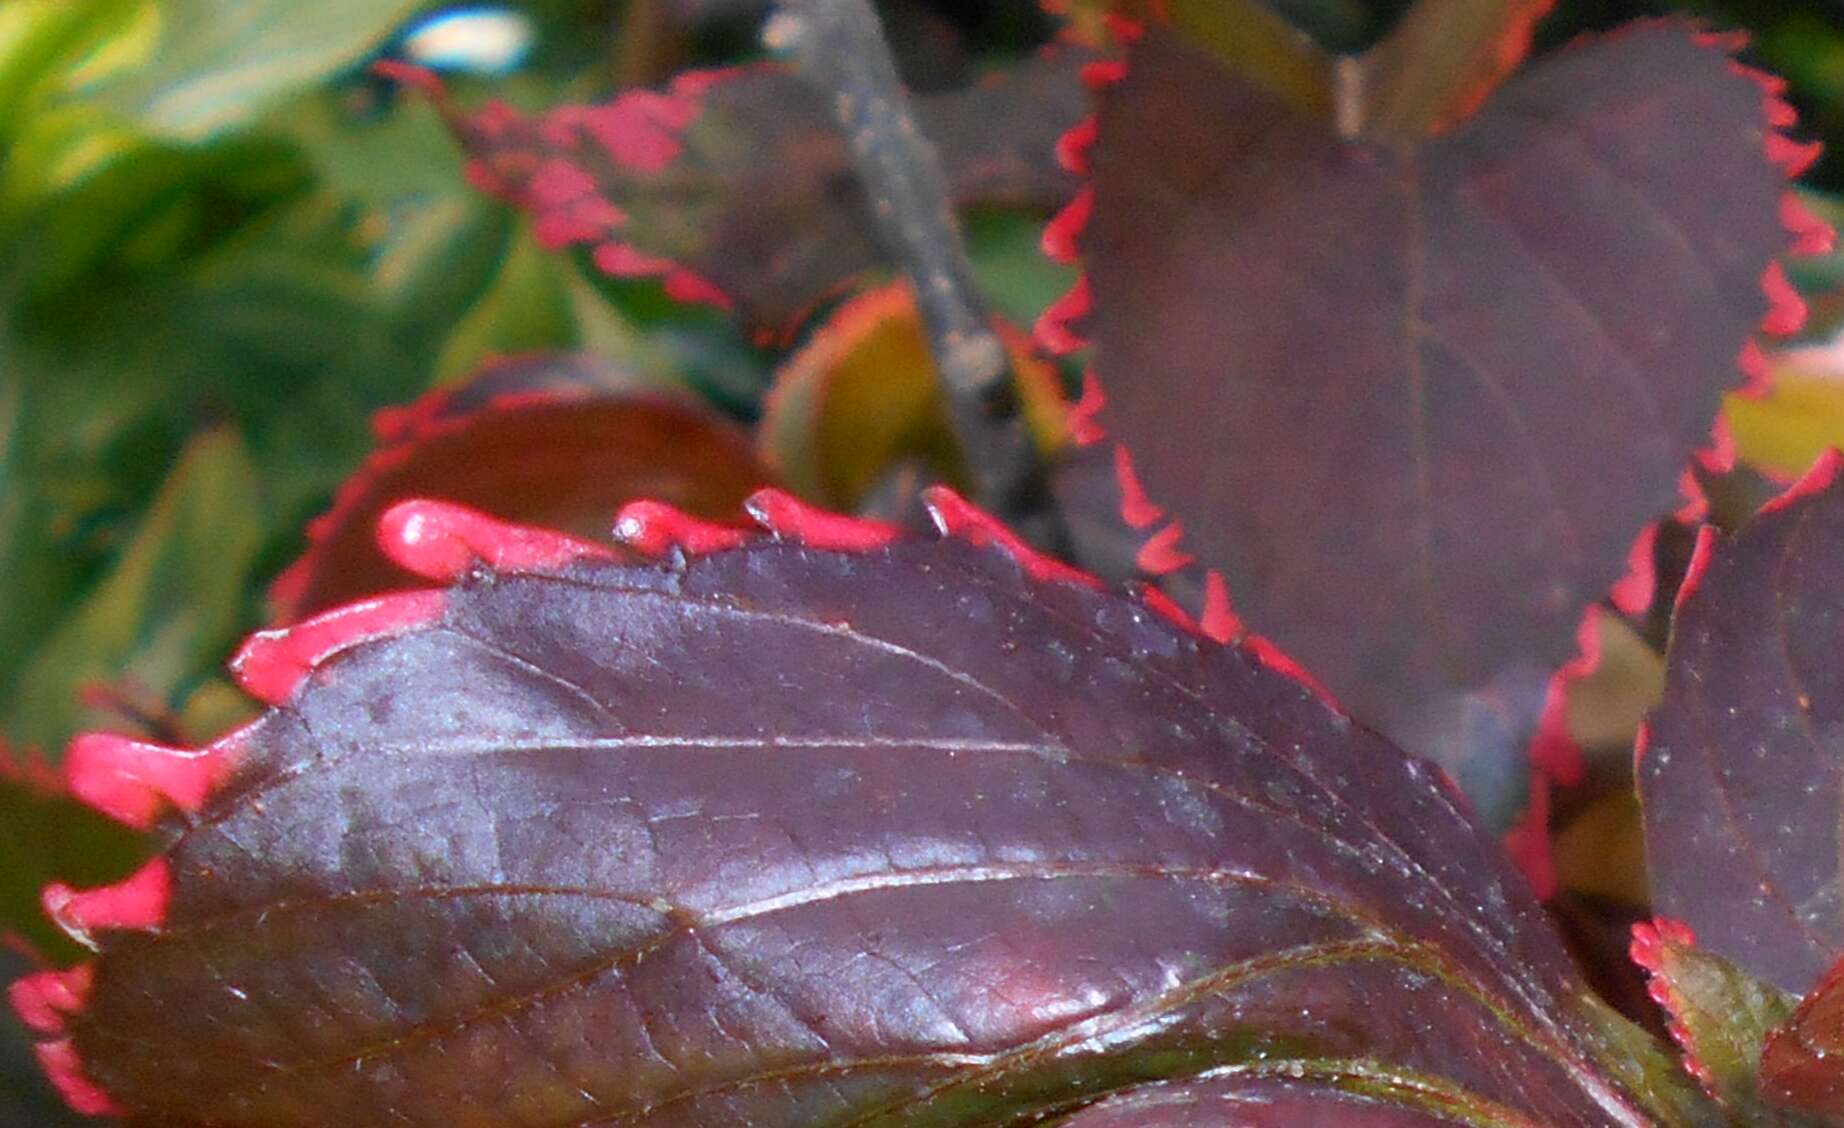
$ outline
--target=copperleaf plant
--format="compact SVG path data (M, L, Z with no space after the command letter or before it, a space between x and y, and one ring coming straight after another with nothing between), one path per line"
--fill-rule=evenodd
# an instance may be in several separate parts
M1779 82L1732 60L1737 41L1676 20L1640 24L1557 51L1503 82L1541 5L1425 5L1397 34L1430 37L1452 20L1497 14L1469 32L1497 62L1437 79L1401 70L1394 37L1359 59L1320 60L1322 86L1305 94L1233 65L1187 24L1117 22L1122 55L1090 68L1099 110L1066 138L1061 152L1090 182L1045 233L1046 250L1085 265L1083 280L1039 324L1042 340L1062 352L1093 343L1083 437L1113 443L1143 567L1167 575L1212 631L1231 638L1248 623L1299 659L1360 717L1457 774L1496 826L1518 813L1525 745L1552 777L1570 782L1581 769L1560 726L1564 687L1555 678L1604 600L1632 609L1647 602L1650 529L1661 516L1701 506L1686 469L1694 453L1721 462L1710 435L1723 392L1765 372L1755 331L1795 332L1804 314L1776 256L1828 248L1832 236L1783 187L1817 152L1781 133L1792 121Z
M1033 550L949 492L930 497L940 540L828 515L772 491L751 500L755 535L650 506L624 512L616 537L656 559L621 563L607 546L491 521L447 503L407 502L385 517L385 545L401 565L452 586L376 597L249 640L231 665L271 712L203 749L168 748L100 734L78 740L67 761L74 792L126 821L172 827L164 853L118 886L46 891L47 907L97 958L14 986L49 1072L77 1106L149 1124L497 1123L597 1124L1151 1123L1186 1103L1352 1111L1377 1123L1694 1123L1694 1090L1580 982L1522 879L1439 771L1394 750L1253 650L1216 643L1158 593L1120 594Z
M771 487L733 426L577 358L518 359L384 418L383 442L276 590L280 625L249 638L230 670L264 712L199 748L101 732L78 737L61 764L69 794L156 841L153 859L114 885L44 890L47 915L91 955L8 989L44 1072L75 1111L147 1128L350 1125L748 1126L1608 1125L1810 1124L1844 1114L1835 649L1844 618L1844 491L1835 454L1728 541L1705 529L1671 611L1665 696L1637 745L1656 916L1631 937L1659 1014L1620 1015L1588 986L1535 892L1542 845L1515 858L1502 845L1527 742L1549 779L1572 774L1561 701L1599 607L1651 608L1655 520L1703 516L1685 468L1725 462L1711 429L1721 394L1761 372L1755 331L1793 332L1801 313L1775 256L1829 245L1830 233L1782 193L1814 151L1790 139L1777 83L1734 63L1735 40L1666 20L1565 49L1515 74L1542 4L1422 2L1370 53L1338 59L1241 3L1062 4L1118 48L1100 62L1068 44L925 111L952 198L1076 196L1045 232L1046 250L1087 272L1039 325L1046 345L1094 348L1081 402L1033 450L1054 455L1061 556L939 485L920 493L934 534L828 510ZM770 64L536 115L459 109L426 73L386 68L432 93L471 154L477 184L534 212L538 237L780 333L874 265L879 198L815 90ZM913 359L935 307L888 288L850 302L790 365L762 445L803 458L834 441L828 406L892 325ZM1125 557L1142 576L1115 584L1077 565ZM941 440L940 401L916 396L931 441ZM1676 1051L1631 1019L1658 1019Z
M658 278L672 298L738 310L759 336L777 338L879 261L866 203L846 158L846 143L821 96L795 73L773 63L682 73L663 89L631 90L599 104L562 106L530 118L497 101L473 111L458 106L435 76L398 66L385 69L431 96L469 155L468 176L477 186L530 212L539 241L552 248L580 247L600 272L618 278ZM954 197L960 203L1004 203L1048 211L1071 190L1074 178L1053 159L1056 140L1084 111L1078 75L1086 55L1071 47L1027 61L985 82L923 99L921 112L930 136L942 145Z

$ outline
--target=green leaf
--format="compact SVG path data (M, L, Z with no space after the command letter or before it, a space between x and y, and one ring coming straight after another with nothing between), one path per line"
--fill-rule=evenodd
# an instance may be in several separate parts
M1809 1120L1771 1108L1761 1097L1758 1075L1762 1049L1769 1032L1792 1017L1798 999L1714 954L1697 948L1690 929L1677 921L1660 920L1635 926L1631 956L1651 976L1650 995L1667 1012L1669 1031L1682 1052L1682 1065L1710 1094L1745 1123L1758 1125L1807 1124Z
M507 243L502 266L486 291L453 329L435 364L437 382L462 378L493 356L553 348L566 350L576 345L575 321L562 275L575 267L564 257L545 254L533 243L523 222Z
M82 55L95 49L104 39L127 28L140 0L14 0L0 9L0 145L9 142L17 131L32 124L28 109L53 86Z
M1358 107L1357 131L1373 137L1414 140L1454 124L1468 115L1516 66L1527 51L1533 26L1548 10L1554 0L1419 0L1380 43L1362 57L1360 78L1354 94Z
M420 5L412 0L201 0L165 0L158 6L161 22L158 42L145 64L107 83L95 97L154 131L186 139L198 139L248 121L276 101L357 62Z
M1168 10L1174 27L1191 41L1209 51L1232 70L1305 112L1327 115L1334 111L1333 60L1299 29L1259 0L1169 0Z
M128 680L163 700L172 700L188 683L216 666L240 629L249 572L261 540L263 511L247 449L234 432L215 428L192 440L129 544L110 572L43 644L24 671L9 713L14 738L29 747L58 748L87 721L80 691L88 684Z

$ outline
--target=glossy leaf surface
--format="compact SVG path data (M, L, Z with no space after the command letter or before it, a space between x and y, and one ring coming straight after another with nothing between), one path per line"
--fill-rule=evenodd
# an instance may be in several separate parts
M100 742L113 763L208 774L213 792L165 791L192 811L161 862L108 894L47 894L66 922L101 945L95 971L15 992L39 1010L69 1091L98 1083L112 1104L157 1124L998 1125L1069 1115L1077 1125L1182 1124L1183 1107L1250 1110L1260 1125L1330 1110L1371 1125L1679 1123L1695 1114L1666 1061L1590 999L1520 879L1436 772L1351 723L1290 677L1032 553L951 494L931 500L949 539L893 542L894 531L807 511L786 495L758 495L751 508L782 537L639 566L580 558L541 572L496 574L451 563L458 587L353 609L246 646L240 676L284 707L175 770L171 752ZM656 511L620 523L632 540L735 541L733 532ZM81 789L135 788L89 759Z
M1095 345L1094 364L1107 400L1098 421L1131 450L1147 495L1183 524L1185 548L1224 573L1239 613L1311 670L1359 717L1462 774L1481 748L1521 749L1552 672L1571 652L1584 607L1608 594L1640 530L1681 503L1677 484L1690 453L1706 440L1723 390L1741 381L1735 358L1767 311L1763 274L1787 239L1776 216L1783 178L1768 158L1762 87L1683 25L1657 22L1561 51L1503 85L1475 118L1417 146L1345 143L1319 118L1295 112L1157 28L1128 52L1125 76L1103 93L1092 149L1093 212L1079 238L1093 300L1062 309ZM1797 307L1782 303L1773 319L1796 324Z
M1831 454L1814 472L1729 539L1707 530L1673 616L1663 703L1653 716L1639 764L1652 886L1658 910L1693 926L1701 945L1795 995L1802 995L1844 952L1844 914L1839 901L1840 780L1844 778L1844 750L1835 735L1844 716L1844 668L1836 659L1844 628L1844 485L1830 481L1838 460Z

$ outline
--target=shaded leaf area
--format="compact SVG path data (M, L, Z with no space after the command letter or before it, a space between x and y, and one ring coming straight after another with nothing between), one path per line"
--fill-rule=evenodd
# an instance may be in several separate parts
M768 393L757 434L759 452L794 492L829 506L855 512L892 473L914 466L934 481L963 486L966 468L950 427L935 363L909 285L892 283L863 292L837 307L808 341L781 366ZM1035 352L1027 334L996 318L995 329L1007 349L1016 395L1039 450L1049 457L1064 440L1066 410L1057 368Z
M1690 453L1707 437L1723 390L1740 381L1735 358L1768 307L1762 276L1786 238L1775 217L1782 177L1766 157L1761 88L1683 26L1658 22L1554 54L1500 89L1475 118L1419 146L1344 144L1319 119L1294 112L1158 29L1129 51L1126 77L1103 93L1093 150L1094 213L1080 239L1094 300L1084 328L1107 399L1100 421L1131 449L1147 493L1179 520L1200 563L1222 568L1241 615L1319 676L1357 716L1456 772L1496 780L1525 743L1550 674L1568 655L1584 608L1608 593L1641 529L1679 503L1677 482ZM1509 794L1479 796L1491 821L1510 817Z
M888 529L788 513L785 494L752 503L786 537L642 567L584 559L532 574L471 571L443 596L345 616L397 625L318 660L281 707L232 740L233 773L180 830L157 871L171 880L146 931L105 931L87 1004L67 1022L90 1077L146 1124L945 1125L1174 1123L1182 1101L1221 1110L1269 1097L1273 1112L1335 1110L1376 1125L1685 1123L1698 1115L1664 1057L1590 998L1518 876L1435 770L1398 752L1247 651L1213 644L1136 601L1069 580L948 495L933 495L938 520L963 535L839 553L799 541L883 543ZM243 674L337 645L332 626L247 649Z
M310 549L278 578L270 593L278 618L287 621L360 597L404 587L414 580L380 551L375 530L381 515L399 500L426 497L461 503L504 519L540 524L591 537L605 537L621 504L643 497L660 500L692 513L713 517L736 514L743 499L770 480L742 430L682 393L644 385L629 373L582 354L536 354L490 362L465 383L438 390L405 407L382 412L375 419L380 445L338 491L332 509L309 524Z
M1760 1061L1760 1086L1766 1097L1787 1107L1819 1114L1834 1124L1844 1115L1844 963L1834 964L1804 998L1789 1020L1769 1034Z
M1634 926L1631 955L1650 977L1649 995L1667 1013L1669 1033L1681 1050L1683 1066L1740 1123L1752 1125L1804 1125L1812 1121L1774 1108L1766 1099L1760 1075L1763 1047L1771 1031L1791 1017L1797 999L1747 973L1729 961L1698 948L1694 934L1679 922L1663 919Z
M663 90L632 91L601 104L559 107L529 118L496 101L476 113L462 113L426 75L413 79L432 89L472 158L469 174L477 185L532 211L541 243L587 248L602 271L615 276L661 277L672 297L736 306L751 323L768 330L784 328L880 259L873 220L825 97L788 69L761 64L730 70L685 72ZM939 148L951 192L961 204L998 203L1047 209L1067 198L1075 183L1053 160L1055 140L1086 111L1076 51L1047 53L964 89L917 99L919 126Z
M1838 632L1844 628L1844 586L1838 582L1844 533L1844 485L1830 483L1835 455L1731 538L1707 530L1677 606L1669 644L1664 701L1652 716L1638 765L1652 887L1658 911L1691 924L1702 945L1794 995L1803 994L1844 951L1844 915L1839 904L1840 746L1835 735L1844 716L1844 675L1836 659Z

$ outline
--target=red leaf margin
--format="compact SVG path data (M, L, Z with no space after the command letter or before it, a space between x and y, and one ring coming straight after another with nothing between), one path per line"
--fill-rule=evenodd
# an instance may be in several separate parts
M1649 922L1642 921L1633 925L1629 956L1648 976L1647 994L1668 1015L1666 1030L1682 1052L1679 1059L1684 1069L1711 1095L1715 1095L1715 1077L1701 1058L1690 1026L1684 1019L1686 1003L1676 991L1666 965L1667 948L1693 949L1696 945L1696 935L1686 922L1661 916Z
M1552 674L1528 751L1531 773L1526 811L1505 835L1504 844L1543 901L1559 890L1549 839L1551 789L1578 785L1587 771L1582 750L1566 728L1566 705L1571 686L1592 674L1599 664L1598 623L1602 604L1585 606L1577 630L1577 654ZM1751 42L1745 31L1716 31L1692 20L1694 43L1729 56L1727 67L1761 87L1763 103L1764 157L1792 183L1817 161L1824 145L1789 136L1799 119L1782 78L1746 65L1734 56ZM1248 642L1248 629L1234 609L1225 577L1181 549L1182 525L1175 519L1146 537L1136 562L1154 580L1182 572L1204 592L1199 619L1206 634L1222 642ZM1053 262L1081 267L1080 239L1095 207L1089 153L1099 136L1099 117L1091 113L1063 134L1054 152L1065 169L1086 179L1073 197L1045 226L1039 248ZM1051 355L1068 356L1091 344L1076 327L1093 309L1092 286L1085 270L1065 293L1042 312L1033 330L1040 346ZM1627 571L1610 586L1607 603L1624 614L1638 614L1650 603L1657 586L1652 550L1659 530L1656 522L1641 528L1628 551ZM1783 195L1778 217L1789 238L1786 254L1803 257L1830 254L1837 244L1836 230L1811 212L1789 186ZM1761 333L1789 337L1803 329L1808 311L1777 258L1768 265L1760 283L1769 306L1760 323ZM1498 44L1493 79L1468 95L1469 113L1478 111L1496 85L1512 75L1530 48L1532 33L1551 5L1535 3ZM1136 532L1158 524L1164 513L1142 488L1125 444L1115 440L1114 458L1121 497L1121 519ZM1078 447L1109 441L1097 418L1107 399L1091 363L1084 368L1081 400L1070 411L1070 434ZM1734 394L1758 398L1769 391L1769 363L1757 340L1750 338L1735 359L1744 381ZM1693 453L1694 461L1710 472L1724 472L1734 467L1735 447L1725 416L1717 415L1707 446ZM1081 79L1096 96L1127 77L1127 63L1117 56L1084 65ZM1700 522L1709 503L1691 467L1685 467L1679 483L1682 504L1673 519ZM1104 22L1120 53L1147 33L1145 19L1110 12ZM1256 642L1301 677L1304 671L1263 639ZM1602 35L1609 37L1661 20L1637 20ZM1160 5L1153 4L1146 18L1170 22ZM1585 34L1567 48L1597 38Z
M536 167L504 168L475 156L465 166L466 179L480 191L532 211L535 239L549 251L577 245L590 245L595 264L608 275L625 278L659 278L669 298L729 310L735 302L711 280L678 263L640 251L617 237L627 218L617 206L597 196L590 176L560 159ZM658 172L672 163L683 149L682 136L702 111L701 98L714 86L748 72L742 68L683 71L662 91L635 89L607 104L554 111L538 128L568 133L581 128L601 142L615 162L641 172ZM461 111L439 76L426 68L393 59L373 64L374 73L426 95L457 137L491 140L510 129L522 116L511 106L495 98L472 116Z
M189 819L230 778L245 750L248 724L198 749L171 747L113 733L86 733L75 739L63 764L64 784L74 796L108 817L142 830L165 818ZM547 530L506 522L453 502L413 499L396 503L379 522L379 543L394 562L422 579L448 585L482 562L497 562L511 574L554 572L585 556L606 556L608 548ZM830 551L869 552L908 534L898 526L827 512L776 488L763 488L743 506L755 529L716 524L657 502L637 501L623 508L614 522L613 537L622 548L652 558L690 557L726 550L763 537ZM259 632L247 640L230 663L233 677L249 694L273 705L285 705L320 666L351 647L416 629L442 616L448 595L439 587L393 593L332 609L289 626ZM122 1116L127 1112L89 1076L67 1024L85 1008L96 965L87 960L70 968L39 971L8 986L8 1002L23 1023L41 1038L34 1051L49 1081L72 1109L88 1116ZM158 856L118 883L80 890L59 883L46 887L41 898L46 914L78 943L97 951L97 933L159 930L165 919L174 881L168 861ZM923 501L940 535L1003 554L1034 579L1100 589L1104 582L1030 546L996 518L941 485L924 491ZM1149 611L1200 637L1214 637L1156 587L1130 584L1129 592ZM1258 637L1246 636L1239 644L1262 664L1296 676L1298 670ZM1450 795L1459 791L1438 766L1427 765ZM1322 692L1307 678L1305 689Z
M460 439L463 433L522 411L621 409L699 424L717 445L704 450L698 469L717 481L747 466L750 476L717 505L734 505L750 486L768 484L773 477L756 463L744 432L690 397L628 377L618 369L578 368L573 355L538 352L495 357L474 370L465 381L436 388L412 401L379 409L370 420L377 446L338 486L328 507L306 523L307 548L269 584L270 624L281 625L383 588L324 585L322 573L337 564L346 539L372 508L391 496L392 476L415 463L433 444ZM479 557L495 567L512 567L519 555L544 554L541 543L503 545ZM567 535L546 529L530 531L539 540ZM464 500L489 507L495 503L474 495ZM630 491L607 499L609 508L634 492ZM735 464L723 468L709 461L713 456ZM401 497L414 492L398 481Z

